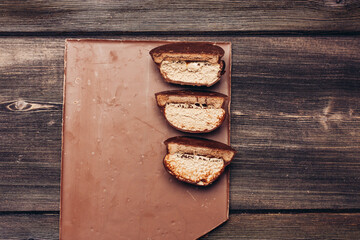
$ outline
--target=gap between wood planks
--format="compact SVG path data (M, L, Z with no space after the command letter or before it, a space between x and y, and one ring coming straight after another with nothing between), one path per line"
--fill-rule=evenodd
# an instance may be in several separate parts
M197 31L191 32L193 31L144 31L140 32L122 31L101 31L77 32L68 31L70 32L56 31L47 31L45 32L0 32L0 37L60 37L64 38L69 37L97 37L136 36L153 37L157 36L161 37L168 36L180 36L178 37L190 36L194 37L199 36L218 36L216 37L224 36L231 37L242 36L247 37L252 36L267 37L292 36L296 37L303 36L309 36L313 37L318 36L330 36L328 37L335 36L339 37L346 36L360 36L360 31L203 31L201 32Z
M352 213L357 214L355 213L360 213L360 209L356 208L357 209L234 209L229 211L229 214L284 214L300 214L321 213L347 213L351 214ZM0 211L0 216L7 215L15 215L30 214L34 215L53 214L60 214L60 211Z

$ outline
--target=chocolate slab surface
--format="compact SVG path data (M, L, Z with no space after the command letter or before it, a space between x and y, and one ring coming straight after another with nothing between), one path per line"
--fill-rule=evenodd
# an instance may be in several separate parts
M63 130L60 237L62 240L79 239L195 239L205 234L228 219L229 186L228 182L229 172L227 171L210 187L200 187L180 182L166 172L162 162L167 151L163 142L171 136L186 135L170 127L167 123L157 105L154 94L161 91L187 88L166 83L162 78L157 67L149 54L149 50L169 42L100 40L67 40L65 54L65 80ZM219 83L208 89L230 96L230 77L231 43L216 43L226 51L223 59L226 63L226 72ZM196 135L229 144L229 115L223 125L213 133Z

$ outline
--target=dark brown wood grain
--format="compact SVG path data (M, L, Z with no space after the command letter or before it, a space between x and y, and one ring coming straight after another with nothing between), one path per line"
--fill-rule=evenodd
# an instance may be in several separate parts
M248 46L249 39L239 39L239 49L234 46L234 55L240 56L234 59L232 121L232 141L239 153L232 167L231 205L233 209L250 208L270 209L275 208L351 208L356 206L359 191L360 149L360 107L359 56L356 56L360 45L359 39L354 38L353 44L349 44L350 38L273 38L257 38Z
M10 102L5 102L0 113L0 167L1 171L0 178L0 211L26 211L32 209L41 210L45 211L50 210L59 209L60 187L60 162L61 140L61 122L62 114L58 104L46 103L48 104L22 101Z
M233 45L231 135L231 144L239 151L231 167L230 209L337 209L360 208L360 103L360 44L359 37L275 37L269 36L241 37L173 37L169 39L224 41L231 41ZM61 116L64 38L10 38L0 38L0 107L0 165L1 169L0 182L1 187L0 204L0 211L58 211L59 205L60 162L61 138ZM36 109L25 111L28 103L43 107L49 105L55 108ZM9 103L13 103L15 111L6 110ZM158 39L160 38L139 36L134 39ZM123 35L122 39L130 38Z
M42 40L10 39L1 39L0 50L1 54L0 61L0 170L0 211L22 211L35 210L48 211L59 209L60 189L60 165L62 110L63 48L63 40L55 41Z
M29 239L38 240L52 240L59 239L59 214L55 213L48 214L30 213L24 214L6 214L4 215L0 214L0 239L12 240L31 240Z
M355 0L288 0L284 1L270 0L260 0L252 1L242 0L210 1L206 0L196 1L187 0L183 1L134 1L130 0L122 1L31 1L7 0L0 3L0 32L14 33L19 32L200 32L217 32L229 32L244 31L248 32L271 31L287 31L291 32L298 31L323 31L327 32L332 31L343 32L360 31L360 3Z
M228 222L211 232L205 237L202 239L325 239L357 239L360 234L360 214L341 214L319 213L307 213L305 214L231 214Z
M205 236L202 239L287 239L357 239L360 234L360 214L322 213L305 213L301 214L232 214L228 221ZM23 240L34 239L51 240L58 239L59 235L58 231L59 215L54 213L48 214L31 213L21 214L12 214L0 215L0 239L9 239Z

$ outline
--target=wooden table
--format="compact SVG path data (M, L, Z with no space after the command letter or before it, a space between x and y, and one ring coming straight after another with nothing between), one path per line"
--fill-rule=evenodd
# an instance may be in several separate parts
M208 234L204 239L360 239L360 2L355 0L274 1L269 0L239 1L91 1L23 1L5 0L0 2L0 239L58 239L60 179L64 39L69 38L153 39L228 41L233 42L231 143L239 151L231 167L230 220Z

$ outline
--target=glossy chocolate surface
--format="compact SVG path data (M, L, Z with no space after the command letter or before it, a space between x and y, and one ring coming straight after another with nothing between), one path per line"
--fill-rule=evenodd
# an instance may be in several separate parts
M168 84L162 80L159 71L149 55L150 50L167 42L138 41L71 40L66 42L65 65L65 82L63 128L63 149L62 162L60 238L64 240L75 239L194 239L200 237L228 219L228 172L222 175L216 183L206 188L189 185L178 181L168 174L163 166L163 158L167 152L163 142L170 137L184 134L169 127L158 108L154 96L156 92L185 88ZM230 96L230 58L231 45L227 43L219 44L225 51L224 59L228 65L222 81L210 89ZM229 144L229 124L227 120L217 131L200 136Z

